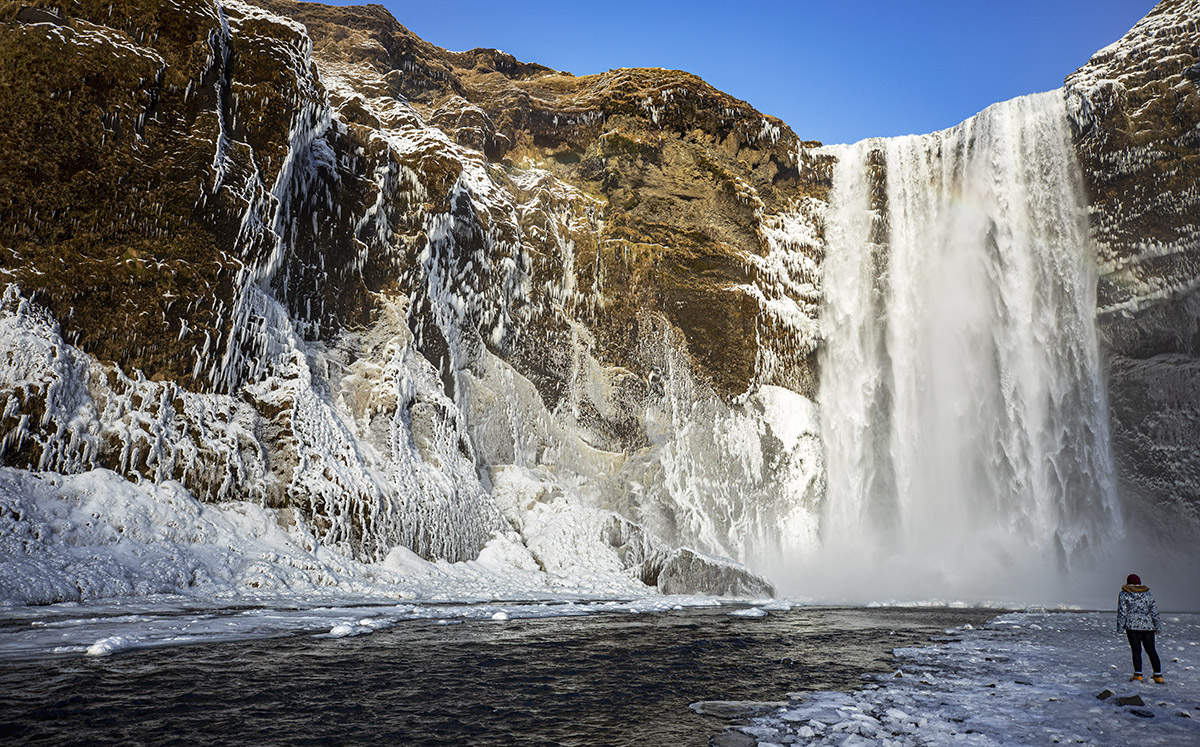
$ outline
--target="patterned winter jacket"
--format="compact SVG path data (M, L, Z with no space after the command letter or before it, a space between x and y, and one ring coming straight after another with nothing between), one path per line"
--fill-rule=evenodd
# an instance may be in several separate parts
M1127 630L1152 631L1159 632L1161 628L1161 623L1155 600L1148 587L1144 585L1127 585L1123 586L1118 598L1117 613L1117 628L1118 634Z

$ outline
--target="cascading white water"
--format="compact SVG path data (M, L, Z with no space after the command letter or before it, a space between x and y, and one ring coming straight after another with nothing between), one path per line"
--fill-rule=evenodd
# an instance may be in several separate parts
M926 597L1031 596L1030 579L1050 579L1068 571L1081 554L1122 533L1109 450L1107 418L1093 318L1096 279L1080 173L1069 139L1063 94L1056 90L998 104L954 128L930 135L867 140L840 150L828 218L822 320L825 343L819 394L828 479L821 537L828 579L855 593Z

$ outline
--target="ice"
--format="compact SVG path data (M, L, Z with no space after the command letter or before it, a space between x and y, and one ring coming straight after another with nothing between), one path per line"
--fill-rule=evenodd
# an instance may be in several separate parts
M118 651L132 647L131 642L126 638L122 636L110 636L97 641L86 649L86 656L106 656Z
M623 607L634 611L670 609L681 604L709 603L687 597L660 596L620 568L577 575L551 574L541 569L515 535L496 534L475 561L431 562L402 547L395 548L378 564L350 560L284 523L292 514L244 502L201 504L178 483L132 483L102 468L75 475L38 474L0 467L0 551L6 572L0 575L0 606L66 603L103 604L104 599L174 595L190 600L188 604L269 603L288 598L300 606L357 600L394 601L401 597L468 601L474 599L634 599ZM579 614L582 608L567 604L553 613ZM211 633L201 625L201 630L183 630L186 635ZM327 631L343 620L313 626ZM121 619L106 624L137 624L137 620Z
M793 602L783 599L773 600L756 605L758 607L763 610L770 611L775 611L786 612L791 610L794 606Z
M758 618L765 617L769 614L765 610L759 607L750 607L734 610L729 613L730 616L752 618Z
M1113 634L1114 612L1021 612L1002 615L984 626L954 630L954 636L926 647L900 649L895 652L910 675L875 675L870 686L853 693L801 693L778 712L762 715L752 721L761 743L892 745L960 744L983 745L1083 743L1101 746L1200 744L1200 724L1183 714L1200 702L1200 675L1186 668L1200 656L1200 613L1169 615L1157 645L1166 662L1177 652L1183 654L1163 668L1167 684L1127 683L1129 651L1124 637ZM1119 697L1141 695L1145 706L1119 706ZM1096 697L1106 689L1118 695L1102 701Z
M327 636L333 638L341 638L373 633L375 628L362 625L357 625L350 623L343 623L333 626Z
M457 597L439 601L455 581L452 568L434 585L427 586L424 600L400 603L380 597L362 598L353 604L344 598L324 604L308 599L265 594L257 598L244 596L225 600L226 606L211 598L165 595L98 602L75 602L38 606L0 606L0 661L58 656L108 655L127 651L185 645L210 645L224 642L263 639L295 635L310 635L323 640L367 635L397 625L423 622L434 625L453 625L468 621L497 621L583 616L597 614L646 614L693 607L717 606L725 602L709 597L675 597L651 596L618 601L591 599L577 595L541 593L541 598L518 601L499 604L467 600L468 584L455 590ZM515 597L521 592L514 587L510 592Z

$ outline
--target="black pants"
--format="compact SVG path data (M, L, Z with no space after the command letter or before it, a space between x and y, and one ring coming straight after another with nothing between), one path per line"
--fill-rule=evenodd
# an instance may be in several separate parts
M1154 631L1132 630L1126 630L1127 636L1131 648L1133 664L1135 673L1142 673L1142 662L1141 649L1144 647L1149 658L1154 673L1158 675L1162 671L1159 657L1155 648L1155 635Z

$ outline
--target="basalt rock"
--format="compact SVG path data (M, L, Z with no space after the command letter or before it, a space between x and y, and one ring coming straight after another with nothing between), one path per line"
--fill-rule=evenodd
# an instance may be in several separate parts
M1191 0L1163 0L1120 41L1105 48L1065 80L1076 146L1090 192L1092 222L1100 268L1097 304L1099 325L1108 354L1113 446L1127 502L1163 531L1200 529L1200 288L1200 95L1194 69L1200 59L1200 4Z

